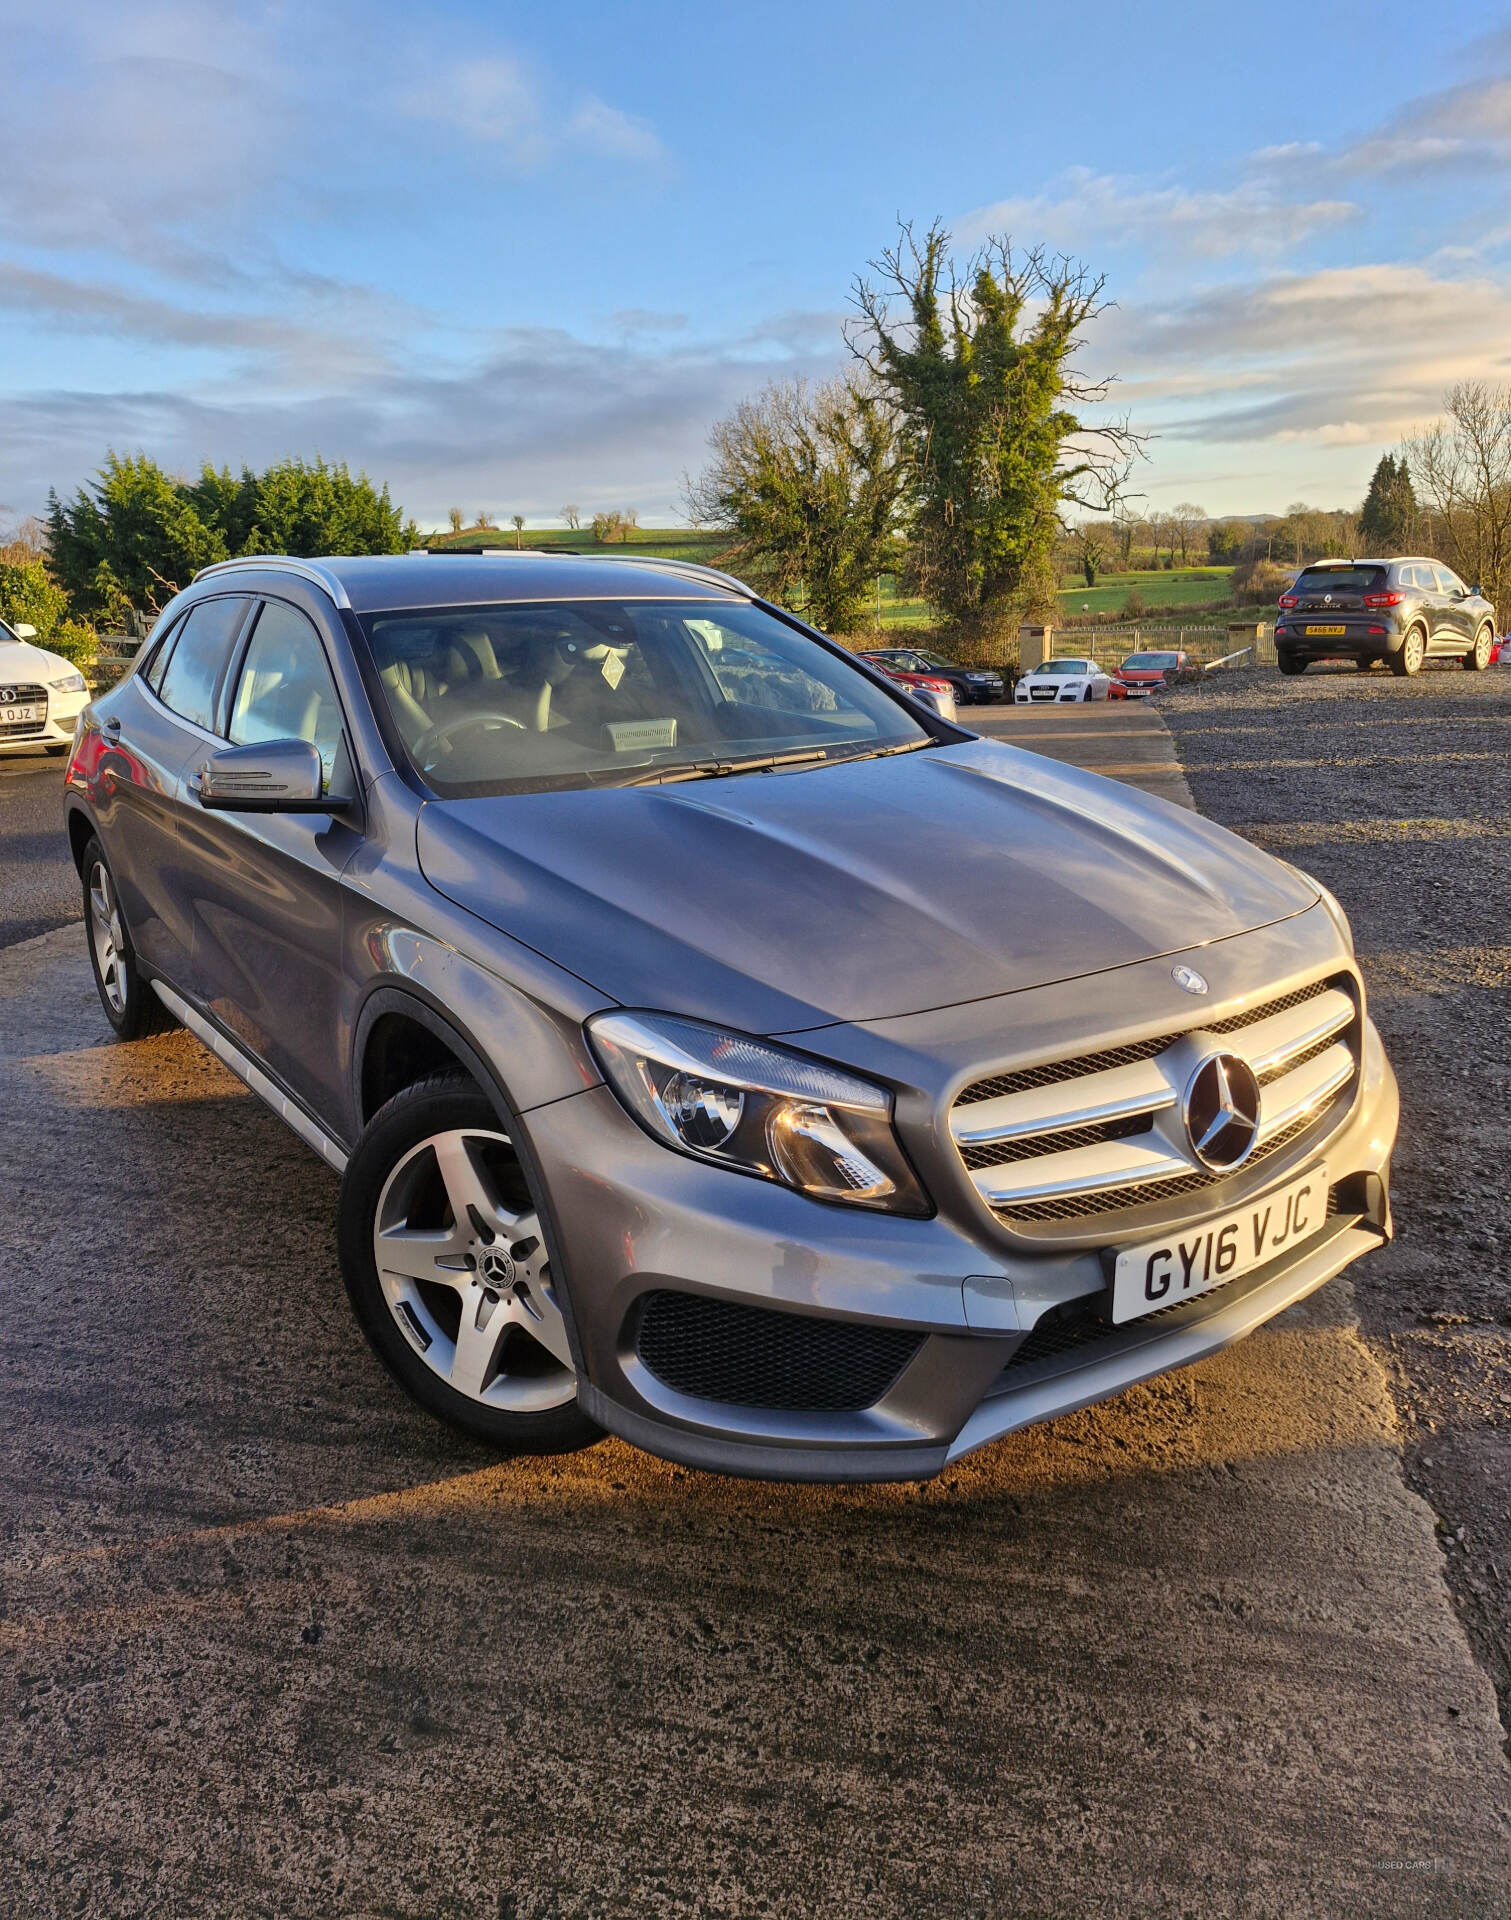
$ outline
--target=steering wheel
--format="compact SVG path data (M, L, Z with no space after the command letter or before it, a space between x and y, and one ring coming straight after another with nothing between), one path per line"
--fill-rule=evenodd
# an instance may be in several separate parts
M483 710L429 727L409 750L417 760L434 746L450 747L453 737L472 729L483 728L513 727L519 730L528 731L522 722L510 715L491 710Z

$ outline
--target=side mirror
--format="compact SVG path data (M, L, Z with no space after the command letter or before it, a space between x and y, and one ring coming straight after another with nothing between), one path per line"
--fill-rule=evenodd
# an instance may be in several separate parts
M12 626L12 631L18 639L25 641L34 641L37 636L37 630L34 625L27 623L17 623Z
M1476 581L1468 590L1470 597L1480 598L1484 597L1482 585Z
M345 802L339 796L323 793L323 769L320 755L313 743L293 738L223 748L209 755L198 770L196 792L201 806L207 809L267 813L325 813L339 810Z

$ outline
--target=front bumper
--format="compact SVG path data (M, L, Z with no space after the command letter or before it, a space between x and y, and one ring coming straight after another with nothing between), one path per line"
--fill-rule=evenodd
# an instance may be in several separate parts
M1357 1094L1345 1120L1332 1132L1273 1162L1258 1189L1282 1185L1302 1165L1325 1156L1335 1207L1319 1231L1271 1265L1174 1309L1115 1329L1100 1316L1107 1280L1094 1225L1081 1236L1016 1242L921 1163L941 1210L925 1221L818 1204L784 1188L677 1156L642 1134L603 1085L532 1111L524 1119L548 1191L579 1353L580 1403L599 1424L654 1453L694 1466L755 1477L835 1481L919 1479L1013 1429L1072 1410L1223 1347L1304 1296L1389 1235L1388 1173L1399 1114L1395 1081L1373 1027L1367 1023ZM707 1397L670 1383L644 1356L639 1335L647 1302L668 1294L778 1314L829 1335L837 1327L916 1335L915 1350L870 1405L809 1412ZM1207 1197L1190 1200L1184 1226L1231 1206ZM1068 1339L1042 1336L1078 1314ZM1107 1246L1131 1237L1102 1228Z
M71 743L78 715L89 702L88 690L64 692L50 690L45 721L40 724L0 735L0 753L16 753L33 752L43 748L65 746Z

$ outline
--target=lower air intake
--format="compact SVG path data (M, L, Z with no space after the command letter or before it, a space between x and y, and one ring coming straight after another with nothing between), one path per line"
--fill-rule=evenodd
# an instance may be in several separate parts
M642 1363L663 1384L688 1397L751 1407L810 1412L859 1412L876 1404L921 1347L923 1337L914 1333L796 1315L672 1291L656 1291L645 1298L635 1347Z

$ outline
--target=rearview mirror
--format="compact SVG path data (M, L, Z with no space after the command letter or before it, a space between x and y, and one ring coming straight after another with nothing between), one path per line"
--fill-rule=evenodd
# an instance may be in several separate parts
M206 809L268 813L312 813L337 811L344 803L343 798L323 792L323 765L317 748L308 741L291 738L223 748L208 756L198 769L197 798Z

